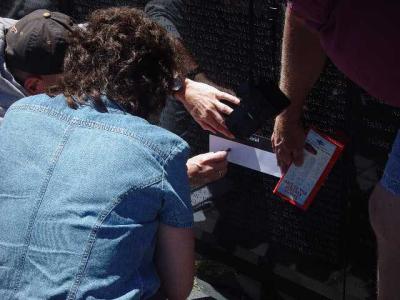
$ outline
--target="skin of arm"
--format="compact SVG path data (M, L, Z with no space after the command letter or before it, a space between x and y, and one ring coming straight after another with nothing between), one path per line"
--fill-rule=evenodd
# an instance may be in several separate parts
M155 259L161 283L161 289L168 300L186 300L192 289L194 277L194 235L191 228L176 228L161 223L158 232L158 239Z
M229 138L234 138L233 134L227 129L225 122L225 116L230 114L233 110L231 107L221 102L221 99L237 105L241 102L236 96L223 92L216 88L208 84L191 80L187 78L184 81L184 88L181 93L174 95L184 106L198 124L205 130L207 130L213 133L221 133Z
M228 153L227 151L219 151L215 152L210 152L201 154L193 157L188 160L186 164L187 168L187 172L190 184L193 188L208 184L221 178L225 176L227 172L228 163L227 159Z
M289 6L286 11L283 37L281 66L280 87L283 92L291 101L291 105L276 118L273 133L271 139L273 149L277 156L277 160L282 172L284 174L292 161L297 165L301 165L303 161L303 150L305 138L305 132L301 120L303 113L303 107L307 96L322 72L325 66L326 60L326 56L320 44L318 34L308 28L304 21L294 14Z
M204 130L208 130L215 133L219 132L232 139L233 135L230 133L225 124L225 116L229 114L233 111L231 107L221 102L221 99L237 105L241 100L231 95L228 90L223 90L208 79L203 72L195 75L194 81L187 78L183 80L183 90L179 93L174 94L175 98L181 102L194 119ZM150 18L158 23L162 26L169 32L175 47L177 54L179 72L184 77L192 71L198 68L198 64L192 55L184 45L178 30L180 24L184 17L184 13L182 9L185 5L183 0L150 0L145 7L145 12Z
M225 115L229 115L234 109L221 102L221 99L237 105L241 102L237 97L233 96L234 92L220 87L208 79L203 72L196 74L194 81L187 78L184 79L184 87L182 91L174 94L175 98L182 102L186 109L200 126L205 130L215 133L221 133L230 138L234 138L233 134L229 131L225 124ZM194 58L179 39L175 39L175 45L178 55L178 62L182 69L182 74L187 74L198 67L198 65Z

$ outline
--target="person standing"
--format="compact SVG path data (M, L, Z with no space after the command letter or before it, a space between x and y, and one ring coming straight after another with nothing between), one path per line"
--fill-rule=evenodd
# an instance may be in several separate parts
M393 1L386 1L377 5L376 1L346 0L313 1L305 0L293 0L288 2L285 19L282 50L280 88L288 96L292 103L285 111L276 118L271 139L273 148L276 153L279 166L284 173L291 162L300 166L303 161L303 151L305 135L301 121L305 99L324 68L327 56L349 78L373 96L390 105L400 107L398 87L400 80L400 42L398 38L400 25L400 21L397 15L400 10L400 3ZM398 286L400 271L400 239L397 233L400 222L400 133L394 142L382 179L376 186L370 198L370 219L377 237L378 251L378 299L399 299L400 293Z

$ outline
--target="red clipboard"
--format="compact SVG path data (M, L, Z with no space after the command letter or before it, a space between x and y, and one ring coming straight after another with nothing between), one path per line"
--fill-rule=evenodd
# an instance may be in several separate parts
M301 182L291 182L293 178L298 179L295 175L300 176L302 171L307 175L307 166L297 167L292 164L290 165L288 171L281 178L275 187L273 193L292 204L304 210L306 210L310 205L329 174L331 170L340 156L344 149L344 143L340 142L321 132L314 128L311 128L307 133L305 151L308 151L312 154L318 154L313 152L319 150L322 156L327 155L325 149L330 148L329 156L329 160L325 160L321 163L317 165L316 164L312 170L317 174L309 182L305 179ZM302 195L304 195L304 199L300 199ZM323 146L320 144L324 142ZM303 185L307 188L305 190Z

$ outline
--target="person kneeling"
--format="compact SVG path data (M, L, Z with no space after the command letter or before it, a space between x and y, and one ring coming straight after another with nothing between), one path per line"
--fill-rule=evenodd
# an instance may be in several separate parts
M64 73L55 96L42 94L21 99L9 108L0 129L0 191L0 256L7 259L1 260L0 285L0 298L33 299L63 298L72 299L150 299L161 289L168 299L185 299L191 291L194 273L194 242L192 228L193 218L186 165L188 146L181 138L146 121L149 116L161 109L174 84L174 76L178 71L173 44L164 30L133 8L111 8L96 11L90 16L86 29L73 28L64 64Z

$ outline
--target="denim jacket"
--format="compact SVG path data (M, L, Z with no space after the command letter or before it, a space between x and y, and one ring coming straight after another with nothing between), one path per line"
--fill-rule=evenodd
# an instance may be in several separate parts
M159 281L153 260L156 241L156 233L160 222L175 227L191 227L193 220L185 163L187 158L188 146L183 140L164 129L151 125L143 119L125 113L111 101L106 100L106 111L100 112L90 105L81 106L75 110L68 107L62 94L53 98L43 94L22 99L13 104L7 112L0 131L0 299L148 299L159 289Z

